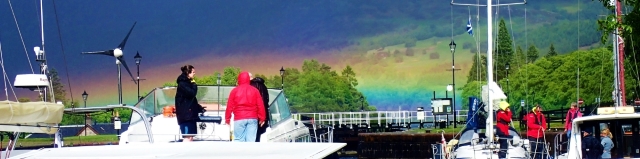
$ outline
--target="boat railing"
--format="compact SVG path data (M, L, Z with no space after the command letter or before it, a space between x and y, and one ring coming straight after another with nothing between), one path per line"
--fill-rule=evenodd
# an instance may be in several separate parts
M448 153L442 148L447 145L440 143L436 144L432 144L433 159L447 159L448 157Z
M317 125L321 127L329 125L338 128L340 128L345 125L365 125L369 128L373 125L377 125L380 127L385 127L389 124L397 124L405 127L411 124L419 124L421 123L426 124L433 123L434 127L436 122L442 122L449 121L449 124L453 124L454 119L452 115L435 115L430 111L420 111L412 110L414 111L401 110L399 111L372 111L350 112L332 112L310 113L300 113L292 114L292 117L296 120ZM468 110L456 110L457 117L455 118L457 122L462 123L466 121Z
M554 158L557 158L561 153L562 155L562 146L565 145L562 140L562 136L566 135L563 133L559 133L555 135L554 140Z
M528 151L530 155L535 155L533 156L528 156L531 158L539 158L535 156L543 156L540 158L547 158L552 153L548 150L550 149L549 144L544 140L539 142L535 141L529 140L529 149ZM539 145L542 145L542 147L539 147ZM539 152L538 149L541 149Z
M506 139L509 145L507 149L501 149L499 145L499 138L492 143L487 143L487 140L483 140L483 138L473 138L470 143L464 144L464 146L472 147L468 150L472 150L475 155L479 151L489 151L491 155L494 153L505 152L507 155L507 159L510 156L508 152L510 149L514 149L520 147L524 147L526 140L521 139L518 135L517 137L507 138ZM449 153L454 149L462 147L458 145L459 146L452 147L455 145L445 145L446 150L442 150L443 145L442 143L432 144L433 150L433 159L454 157ZM527 156L529 155L524 155Z
M333 126L327 126L326 128L326 132L318 132L315 125L313 125L314 130L315 142L322 142L333 143L333 133L334 129ZM319 133L321 134L318 134Z

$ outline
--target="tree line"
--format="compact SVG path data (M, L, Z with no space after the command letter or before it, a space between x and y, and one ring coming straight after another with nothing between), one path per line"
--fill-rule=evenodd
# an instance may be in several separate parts
M260 74L254 74L254 77L260 77L264 79L266 87L279 89L283 86L285 94L291 107L292 112L306 113L313 112L333 112L358 111L362 109L366 111L376 109L375 107L368 104L364 95L355 88L358 84L355 72L351 66L347 66L339 73L327 65L316 60L305 60L300 71L296 68L284 68L285 71L283 76L277 75L268 76ZM238 75L242 69L233 66L229 66L224 68L221 74L221 85L236 85ZM196 83L200 85L217 85L217 74L220 72L215 72L211 75L195 77ZM164 83L164 86L177 86L174 80L173 82Z
M613 68L611 58L613 54L611 47L601 47L588 50L580 50L561 55L556 52L553 43L548 48L548 52L541 56L536 46L532 45L525 51L518 45L512 55L511 37L501 21L499 28L497 48L494 52L494 59L495 79L507 95L509 103L513 106L520 106L521 99L525 101L526 105L540 104L544 109L553 109L568 108L571 102L575 102L580 98L584 99L584 104L594 104L598 102L609 102L613 101L611 94L613 90ZM481 86L486 84L486 56L475 57L467 79L467 84L462 88L462 95L463 99L473 96L480 97ZM627 96L631 97L636 96L632 88L637 87L638 83L634 75L626 74L627 84ZM627 63L626 68L631 70L635 63ZM468 101L463 100L463 107L467 107ZM631 62L630 58L626 58L625 62ZM509 62L509 69L505 66Z

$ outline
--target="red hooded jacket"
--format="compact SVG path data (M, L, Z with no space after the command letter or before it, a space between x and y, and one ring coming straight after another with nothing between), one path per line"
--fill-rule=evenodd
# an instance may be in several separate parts
M238 85L230 93L228 99L227 107L225 113L225 122L230 123L231 116L232 112L234 116L234 121L245 119L258 119L259 122L265 121L265 111L263 101L261 96L259 90L254 87L250 85L250 77L248 72L244 71L238 75Z
M508 133L509 128L509 124L511 121L512 116L512 112L510 111L502 111L502 110L497 112L497 124L496 124L498 131L500 131L502 134L509 135L509 131Z
M573 108L568 110L566 117L564 129L570 131L572 128L572 123L573 119L577 118L578 117L582 117L582 113L577 108Z
M541 111L537 111L539 112L533 112L528 114L527 117L527 124L528 128L527 135L528 137L539 138L543 137L544 133L544 131L542 131L547 129L547 123L545 118Z

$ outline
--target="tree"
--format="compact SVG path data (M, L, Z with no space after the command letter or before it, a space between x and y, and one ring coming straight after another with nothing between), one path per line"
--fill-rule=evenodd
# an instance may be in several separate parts
M623 36L627 36L632 33L632 30L639 27L638 25L640 16L638 16L640 11L638 8L640 5L639 0L625 0L621 2L624 3L625 7L633 8L632 12L627 14L624 18L622 16L618 16L614 14L609 14L604 18L597 20L598 29L604 33L601 37L601 43L605 43L612 32L613 33L616 29L621 29L620 32ZM606 8L612 12L616 11L615 10L615 6L610 4L611 0L599 0L603 5ZM618 19L622 19L622 22L618 22Z
M49 73L50 80L52 88L53 89L48 90L47 98L49 98L51 97L51 93L53 93L55 97L54 101L58 102L57 101L63 102L65 105L69 105L71 103L68 103L66 96L66 90L64 89L64 85L59 77L57 70L54 68L50 68Z
M481 81L484 79L486 79L486 56L482 55L481 55L479 59L477 54L473 56L473 61L472 66L467 77L467 83L474 81Z
M627 9L623 9L623 16L617 16L614 14L610 14L604 18L602 18L597 21L598 29L603 33L601 37L601 43L606 43L607 41L611 41L609 37L616 29L620 28L619 32L622 36L624 41L625 49L625 54L628 59L634 59L633 61L625 60L625 67L637 65L638 61L634 60L640 55L640 53L634 50L640 50L640 40L634 40L633 37L640 37L640 15L640 5L639 0L625 0L623 1L619 1L624 8L631 8L631 12L624 12ZM612 12L615 11L614 6L610 5L610 0L599 0L605 8ZM625 74L625 78L637 79L640 78L637 74ZM640 84L633 86L633 92L640 92ZM630 85L626 85L628 90ZM634 80L630 80L630 82L635 82ZM620 21L616 20L620 18Z
M221 76L221 81L222 85L230 85L235 86L237 83L237 79L240 72L240 69L237 67L230 66L224 68L222 78Z
M508 30L507 29L504 19L501 19L500 23L499 24L498 39L496 50L494 53L494 57L496 60L495 67L500 68L504 68L506 65L506 63L511 61L512 57L513 49L512 40ZM497 69L496 74L496 79L494 80L498 81L505 77L506 73L506 69Z
M347 65L344 69L341 74L352 87L356 87L358 84L358 82L356 78L355 79L356 75L355 73L351 67L352 66Z
M84 115L82 114L63 114L63 118L60 124L63 125L72 125L83 124L84 122ZM65 104L65 107L69 108L71 106L69 105L74 105L75 106L80 104L76 101L75 100L72 104Z
M549 50L547 54L547 55L544 56L548 58L551 57L556 56L558 55L556 51L555 52L555 48L553 44L554 43L552 43L549 48Z
M265 79L265 85L270 88L280 88L283 76L284 78L284 90L292 112L323 112L346 111L359 111L363 106L365 110L375 110L375 107L370 106L367 102L365 96L355 88L358 84L356 73L351 66L346 66L339 75L331 66L321 63L316 60L304 60L302 67L302 71L294 68L285 68L284 76L278 75L267 76L254 73L254 77L261 77ZM240 70L235 67L226 67L224 71L225 73L222 78L224 86L232 82L234 86ZM196 82L206 82L216 78L215 74L208 76L203 76L196 78ZM94 118L98 123L108 119L106 115L98 115ZM176 82L169 82L166 84L173 84ZM361 101L361 97L366 100Z
M510 63L510 73L516 72L519 68L523 67L526 63L527 59L524 52L520 46L517 46L516 51Z
M591 91L602 89L602 92L610 92L613 90L612 86L612 80L601 80L604 79L613 79L613 69L609 62L612 52L604 48L597 49L584 51L577 51L564 55L559 55L552 58L542 58L534 63L530 63L521 68L510 77L510 84L511 90L509 94L511 99L520 99L525 100L530 105L536 103L540 103L546 110L553 109L567 108L568 103L575 101L577 92L576 68L580 66L580 97L585 99L585 104L594 104L596 97L601 97L600 91ZM510 100L512 105L518 104L519 100ZM611 98L600 98L604 102L611 101Z
M537 49L534 45L532 45L528 48L527 55L527 63L532 63L536 61L538 59L539 55Z

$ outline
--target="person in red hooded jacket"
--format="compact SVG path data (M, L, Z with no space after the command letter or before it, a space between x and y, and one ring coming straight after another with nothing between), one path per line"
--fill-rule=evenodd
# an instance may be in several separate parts
M531 153L531 157L534 159L541 159L545 158L546 154L543 154L545 147L546 149L544 138L544 132L547 128L547 123L545 118L541 111L542 111L540 105L536 105L532 110L532 112L527 115L527 128L528 126L527 136L530 142L530 146L532 150Z
M568 134L567 135L567 138L570 138L572 127L572 123L574 119L578 117L582 117L582 114L578 108L577 103L573 102L571 105L570 109L567 113L565 121L564 129L564 133Z
M496 133L499 138L500 150L498 154L498 155L500 159L505 158L508 150L508 138L512 138L509 133L509 125L511 121L512 117L512 112L511 112L509 107L510 105L505 101L501 101L499 104L500 110L496 113L497 115L496 119L497 121L496 128L497 126L497 131Z
M240 142L255 142L257 133L258 125L262 126L265 121L265 110L262 98L258 89L250 85L250 76L248 72L244 71L238 75L238 84L229 94L227 106L225 113L225 123L229 124L230 122L232 112L234 116L234 125L233 134L234 138L233 141Z

